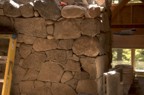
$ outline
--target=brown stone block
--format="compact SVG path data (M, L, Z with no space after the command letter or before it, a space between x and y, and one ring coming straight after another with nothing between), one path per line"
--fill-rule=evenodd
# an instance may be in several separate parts
M24 94L30 94L30 92L34 89L34 85L33 81L23 81L25 82L20 82L19 86L20 84L20 92Z
M80 71L80 63L72 60L68 60L64 67L66 71Z
M51 91L52 89L52 94L55 95L78 95L76 93L72 88L65 84L55 83L53 83L52 86Z
M76 89L77 92L80 93L84 93L88 94L97 95L97 85L95 81L93 80L80 80L78 83L78 85Z
M98 39L96 38L89 37L85 36L78 38L74 43L72 48L73 52L77 55L84 55L92 57L96 57L100 52L98 47L99 45Z
M64 7L63 6L61 13L64 18L76 18L83 17L85 13L86 8L81 6L73 5L68 5Z
M64 72L63 68L56 63L52 62L45 62L47 63L43 63L39 74L38 76L38 80L43 81L56 82L60 82L63 72Z
M47 35L45 23L45 19L41 18L29 18L25 19L21 18L15 18L14 23L15 28L18 33L25 34L26 35L38 37L45 38L47 37Z
M26 58L29 54L30 56L30 54L32 50L32 46L30 45L22 44L21 46L20 44L19 51L20 55L24 58Z
M19 4L16 4L16 1L14 6L13 4L9 2L5 2L3 6L4 13L6 16L13 17L17 17L21 16L21 13L19 8Z
M54 36L56 39L75 39L80 37L81 36L81 32L79 28L80 24L79 22L81 22L79 20L69 19L70 20L66 20L59 22L55 23L55 27Z
M41 66L44 61L45 63L46 57L47 56L43 53L33 52L35 53L30 54L23 62L22 67L24 68L28 68L32 69L37 70L39 71Z
M93 37L100 33L100 21L95 19L86 19L82 21L81 26L81 30L83 35L85 35Z
M49 50L51 51L46 51L47 59L48 61L52 61L57 63L60 64L65 64L66 62L67 54L65 50Z
M49 50L56 49L58 45L58 41L56 40L51 39L53 40L46 39L38 38L34 41L33 48L35 51L45 51Z
M27 4L22 5L24 6L20 6L20 11L23 17L33 17L34 16L34 12L33 7L31 4L27 3Z

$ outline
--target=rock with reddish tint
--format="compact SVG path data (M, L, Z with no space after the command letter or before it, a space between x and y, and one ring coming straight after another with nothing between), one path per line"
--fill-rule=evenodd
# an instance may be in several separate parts
M45 62L47 63L43 63L39 74L38 76L38 80L43 81L58 82L60 82L62 75L64 71L62 67L56 63L52 62Z
M85 9L86 10L84 7L75 5L70 5L63 7L63 8L61 12L62 16L65 18L76 18L83 17L85 13Z
M59 17L60 19L61 13L59 6L58 6L56 1L54 0L45 0L44 2L40 1L36 1L34 4L34 8L39 12L42 17L46 19L57 20ZM54 10L56 11L53 11Z

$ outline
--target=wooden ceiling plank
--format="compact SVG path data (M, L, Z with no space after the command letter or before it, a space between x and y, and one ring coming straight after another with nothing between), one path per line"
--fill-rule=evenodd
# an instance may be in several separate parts
M123 7L131 0L123 0L113 9L112 14L112 19L113 19L118 15L119 11L123 9Z

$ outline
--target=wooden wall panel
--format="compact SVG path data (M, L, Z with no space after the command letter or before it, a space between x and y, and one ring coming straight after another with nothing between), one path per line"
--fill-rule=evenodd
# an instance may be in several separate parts
M133 23L144 23L144 5L137 5L133 6L133 14L132 12L133 18Z
M113 35L113 41L112 39L113 42L112 47L115 48L144 48L144 35L133 35L123 36L117 35Z

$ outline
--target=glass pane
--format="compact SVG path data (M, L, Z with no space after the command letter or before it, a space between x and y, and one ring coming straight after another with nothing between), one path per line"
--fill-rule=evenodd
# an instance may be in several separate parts
M113 57L112 61L113 59L112 66L113 68L115 65L122 64L126 64L131 65L131 49L115 48L113 49L112 50Z
M138 71L144 71L144 49L135 49L135 70Z

